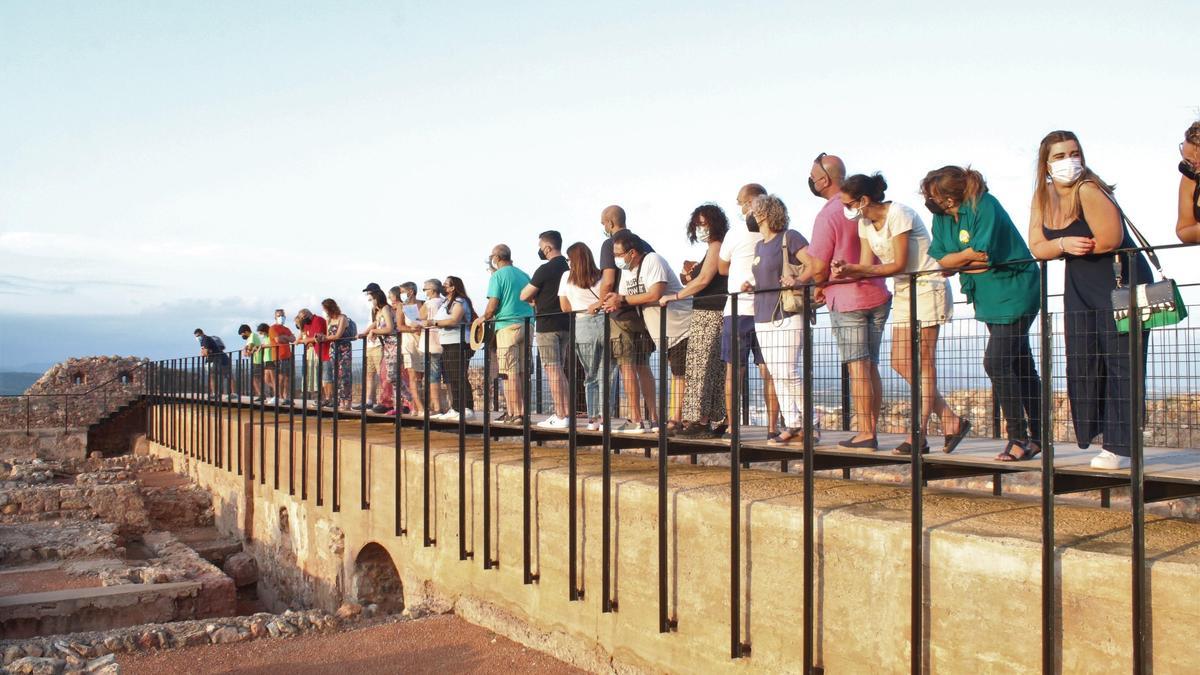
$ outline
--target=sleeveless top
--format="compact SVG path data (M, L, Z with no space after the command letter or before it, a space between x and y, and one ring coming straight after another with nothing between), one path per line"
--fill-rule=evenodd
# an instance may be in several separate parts
M1117 287L1113 264L1113 252L1078 256L1066 254L1066 272L1064 292L1065 309L1069 312L1077 311L1102 310L1111 318L1111 291ZM1092 238L1094 234L1087 222L1080 217L1061 229L1052 229L1043 224L1043 233L1047 241L1072 236ZM1151 269L1144 255L1139 252L1136 258L1138 284L1152 281ZM1129 283L1128 257L1120 253L1121 274L1125 284ZM1123 237L1119 248L1133 248L1135 245L1129 233L1122 224Z
M707 285L693 296L693 310L723 311L727 301L728 285L728 276L717 273ZM701 269L707 256L707 253L697 266L697 270Z

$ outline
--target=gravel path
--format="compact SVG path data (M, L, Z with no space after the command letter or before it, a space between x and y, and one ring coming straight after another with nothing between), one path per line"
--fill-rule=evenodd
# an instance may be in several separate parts
M225 673L307 675L334 673L364 675L402 672L408 674L486 673L511 672L553 675L566 675L584 672L542 653L532 650L451 615L437 615L418 620L393 623L346 632L287 639L265 639L231 644L200 646L153 653L121 655L117 658L124 675L140 675Z

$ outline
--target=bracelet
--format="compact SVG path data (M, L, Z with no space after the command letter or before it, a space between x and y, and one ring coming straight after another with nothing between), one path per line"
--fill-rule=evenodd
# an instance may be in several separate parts
M1061 236L1058 240L1059 248L1060 248L1060 252L1065 253L1064 240Z

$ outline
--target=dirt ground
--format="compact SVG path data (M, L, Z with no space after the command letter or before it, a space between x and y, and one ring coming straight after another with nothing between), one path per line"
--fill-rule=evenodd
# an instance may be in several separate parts
M60 569L54 568L34 571L17 571L0 574L0 597L23 594L72 589L100 587L100 580L94 577L72 576Z
M313 675L328 673L363 675L390 673L429 674L470 673L474 674L519 673L566 675L584 672L544 654L527 648L451 615L440 615L417 620L381 625L343 633L313 635L289 639L265 639L232 644L200 646L154 653L118 656L118 661L124 675L157 675L169 673L205 674L214 673Z

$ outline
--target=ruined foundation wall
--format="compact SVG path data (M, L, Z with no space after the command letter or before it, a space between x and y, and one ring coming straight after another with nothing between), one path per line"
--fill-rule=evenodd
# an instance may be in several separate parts
M408 536L396 537L396 466L390 425L371 425L368 444L369 510L360 507L358 426L341 423L338 512L334 511L333 453L326 423L320 506L316 505L316 436L309 424L307 498L301 500L299 428L292 467L286 429L280 449L280 489L275 490L273 433L267 433L264 453L245 448L257 475L251 480L152 443L151 453L167 458L215 494L217 523L228 531L243 531L265 577L291 559L300 569L276 599L331 608L350 592L358 553L372 541L387 549L403 580L406 605L451 607L468 619L594 671L617 667L671 672L798 671L802 662L802 481L798 476L751 470L743 472L742 622L751 657L729 660L729 481L726 469L671 463L668 519L670 613L678 619L678 632L658 634L656 465L627 455L613 457L613 595L618 611L601 613L601 483L598 451L580 451L579 578L585 599L568 601L566 452L560 448L533 448L533 567L538 583L525 585L522 576L522 472L519 447L492 446L492 557L500 560L499 569L482 570L482 460L477 439L468 440L467 547L474 559L459 561L457 438L435 433L432 454L431 547L422 546L422 455L420 433L404 433L400 484L401 520ZM926 655L932 672L1029 672L1039 670L1040 518L1036 502L932 491L926 492ZM822 479L817 482L817 660L829 672L907 672L909 660L909 491L895 486ZM1131 664L1129 514L1063 505L1057 510L1062 672L1129 672ZM1200 524L1154 518L1147 525L1155 673L1177 673L1193 669L1195 634L1200 612ZM265 484L258 478L260 455L265 462ZM258 439L247 425L243 437Z

